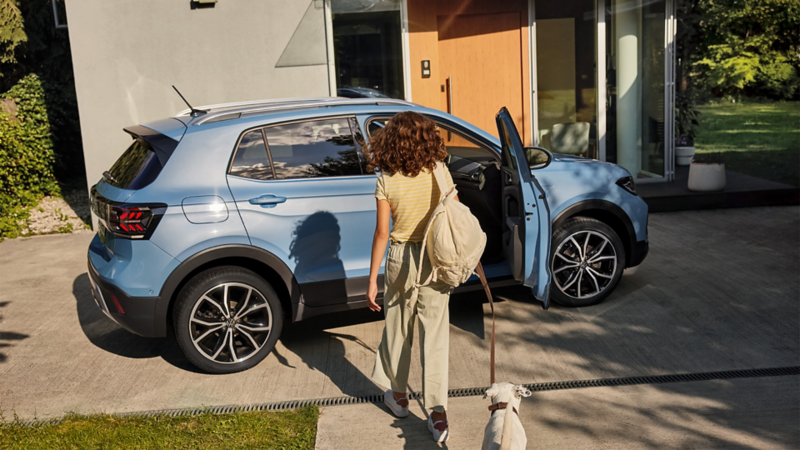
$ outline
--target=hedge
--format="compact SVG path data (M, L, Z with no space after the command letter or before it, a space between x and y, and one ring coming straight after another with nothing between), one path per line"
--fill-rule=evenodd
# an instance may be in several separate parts
M44 195L60 193L53 171L55 159L52 137L45 100L45 88L37 74L29 74L23 78L7 92L0 95L0 240L6 237L16 237L25 223L28 207L34 204Z

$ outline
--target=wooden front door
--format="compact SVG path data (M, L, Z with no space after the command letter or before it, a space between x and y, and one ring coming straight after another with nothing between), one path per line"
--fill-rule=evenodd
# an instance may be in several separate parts
M442 89L439 108L473 124L494 135L498 135L495 116L502 106L508 107L524 142L529 140L525 134L528 130L525 123L528 119L524 109L523 49L521 12L515 11L501 13L437 16L438 36L438 53L441 70L438 72Z

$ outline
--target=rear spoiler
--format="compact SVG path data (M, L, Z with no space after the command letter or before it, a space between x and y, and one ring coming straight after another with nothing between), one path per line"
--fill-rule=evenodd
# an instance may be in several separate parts
M154 151L162 167L164 166L173 153L179 142L167 136L149 128L139 125L133 125L122 129L129 134L135 139L140 139L146 142Z

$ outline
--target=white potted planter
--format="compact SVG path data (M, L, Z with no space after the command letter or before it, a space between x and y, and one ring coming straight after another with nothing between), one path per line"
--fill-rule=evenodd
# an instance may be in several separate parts
M695 152L695 146L677 146L676 149L676 166L686 166L690 165L694 156Z
M676 166L689 166L691 163L695 153L695 148L693 144L693 140L691 137L679 135L675 138L676 152Z
M692 191L704 192L711 191L719 191L724 189L726 185L726 175L724 162L720 161L718 157L710 156L693 158L689 170L688 185L688 189Z

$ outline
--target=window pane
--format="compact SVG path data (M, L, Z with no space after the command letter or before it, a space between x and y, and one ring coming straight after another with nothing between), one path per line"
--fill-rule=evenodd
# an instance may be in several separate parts
M337 118L269 127L265 129L276 173L278 179L358 175L363 173L356 145L346 118Z
M593 158L598 158L596 131L596 52L597 44L595 0L575 0L568 2L535 1L536 24L537 90L538 134L539 144L555 153L569 154Z
M402 48L400 10L394 10L373 12L378 8L374 7L368 12L358 12L350 11L340 1L338 6L334 3L333 26L333 36L336 72L336 80L339 96L355 98L371 97L378 98L404 98ZM381 2L377 7L393 8L392 2ZM350 2L357 6L359 2Z
M664 176L665 141L664 130L664 57L664 33L666 6L664 0L655 0L632 7L630 2L623 0L606 1L606 32L608 59L606 78L608 91L606 148L607 160L623 166L637 179L650 178L660 178Z
M243 136L236 153L230 172L230 174L242 177L266 180L274 178L272 172L265 144L260 130L255 130L249 132Z
M106 178L106 182L118 188L135 190L140 189L148 185L157 178L163 166L156 155L151 146L141 139L136 139L116 162L109 171L111 177Z

